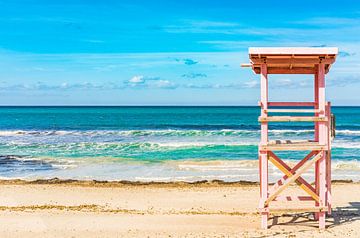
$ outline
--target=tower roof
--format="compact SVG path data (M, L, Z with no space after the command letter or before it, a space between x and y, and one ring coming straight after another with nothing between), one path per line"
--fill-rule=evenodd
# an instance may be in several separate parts
M259 47L249 47L249 54L250 62L254 72L259 75L260 71L260 65L264 63L267 65L267 74L315 74L316 65L320 63L325 63L325 73L327 73L334 62L338 53L338 48L334 47Z

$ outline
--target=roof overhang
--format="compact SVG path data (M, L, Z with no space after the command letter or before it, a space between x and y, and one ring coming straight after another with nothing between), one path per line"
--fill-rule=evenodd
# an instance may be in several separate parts
M328 72L331 66L335 62L338 52L338 48L334 47L282 47L278 48L274 47L263 47L259 48L249 47L249 54L250 62L254 72L257 74L260 74L260 68L261 64L267 64L267 74L314 74L316 70L316 65L323 63L325 64L325 73L329 73Z

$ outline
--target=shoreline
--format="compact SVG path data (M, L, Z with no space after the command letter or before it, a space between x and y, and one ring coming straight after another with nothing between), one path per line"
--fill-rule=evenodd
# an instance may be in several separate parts
M86 180L66 179L62 179L55 177L54 178L29 180L23 179L0 179L0 186L3 185L60 185L79 186L110 187L135 186L148 186L181 187L191 187L198 186L196 187L236 186L250 186L255 187L259 186L259 182L249 181L245 180L235 181L213 180L202 180L190 182L188 181L171 181L167 182L159 181L152 181L146 182L142 181L120 180L96 180L92 179ZM344 180L332 180L332 184L360 184L360 181L356 181L343 179ZM273 185L275 183L269 183L269 185Z
M64 180L94 180L103 182L106 181L139 181L143 183L154 182L179 182L177 181L192 182L206 181L216 180L228 182L256 182L259 180L258 171L258 159L245 159L233 160L211 159L198 158L192 159L167 160L151 161L150 159L142 160L108 157L86 157L72 158L40 157L34 158L13 156L7 155L0 158L3 165L2 175L0 180L50 180L57 178ZM352 160L346 161L332 160L332 180L349 180L360 182L360 164L358 160L354 161ZM269 165L269 181L275 182L282 175L273 165ZM313 180L314 171L311 168L306 175L309 180ZM297 160L287 159L286 162L291 166L295 166Z

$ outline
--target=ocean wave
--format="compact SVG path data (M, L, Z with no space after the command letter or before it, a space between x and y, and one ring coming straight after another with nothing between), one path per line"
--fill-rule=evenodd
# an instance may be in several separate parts
M220 142L198 142L187 141L185 142L130 142L126 143L116 142L87 142L73 143L51 144L25 144L27 143L19 144L10 142L5 146L22 149L21 148L46 149L62 149L66 150L77 149L85 149L89 148L100 149L133 149L140 148L152 150L158 148L185 148L202 147L225 146L257 146L259 142Z
M65 135L77 133L74 131L35 131L17 130L3 130L1 131L0 132L0 136L15 136L34 135L40 135L44 136L53 135Z
M184 160L180 161L169 161L164 164L177 169L173 172L173 176L168 176L168 174L154 176L154 174L150 174L147 176L136 176L134 180L147 181L191 181L208 180L219 179L227 181L239 180L258 181L258 160L237 160L233 161L221 160L209 161ZM358 182L360 179L358 172L360 171L360 160L345 161L339 160L333 160L332 164L333 176L334 179L351 179ZM281 172L271 165L269 168L270 172L269 178L273 181L275 181L280 177L284 175ZM306 176L313 179L313 171L311 170L304 174ZM290 164L296 164L297 160L284 160Z
M360 135L360 130L336 130L336 134L341 135Z
M26 135L35 136L66 136L70 135L77 136L109 136L113 135L124 136L182 136L186 137L197 136L236 136L251 135L258 136L260 132L258 129L254 130L245 130L241 129L233 130L229 129L213 130L177 130L170 129L166 130L82 130L84 131L76 130L10 130L4 130L0 131L0 136L28 136ZM308 134L313 132L313 130L292 130L286 129L282 130L278 129L270 130L269 129L269 133L274 135L287 134L291 135ZM353 133L355 134L360 131L347 131L341 131L338 133Z
M332 145L332 148L336 148L351 149L360 149L360 142L348 141L336 141L336 139Z
M89 162L93 158L111 157L116 158L131 158L134 160L152 162L173 160L200 157L206 158L225 157L230 159L233 158L237 158L240 156L247 156L248 151L256 151L257 146L250 143L243 144L239 143L236 144L230 143L222 145L207 143L200 143L194 142L190 143L151 143L147 142L135 143L86 143L82 142L80 143L48 144L40 144L18 145L14 144L2 145L0 147L0 154L15 154L24 155L30 157L54 157L59 159L66 158L72 158L77 161L77 160L85 157L89 158Z
M166 162L167 165L174 166L180 170L193 171L238 171L246 173L250 171L253 171L257 173L258 167L258 159L252 160L190 160L170 161ZM341 171L360 171L360 160L337 160L332 160L332 170ZM298 161L296 160L283 160L291 166L295 166ZM268 168L274 173L279 172L270 164L271 166Z
M135 177L135 181L149 182L175 182L179 181L192 182L206 180L210 180L208 181L214 180L235 181L239 181L250 176L246 175L236 174L238 175L205 175L175 176L153 177L137 176ZM248 180L252 180L254 179L250 179Z
M106 136L110 135L129 136L201 136L222 135L224 136L229 135L240 135L257 133L259 131L249 130L172 130L167 130L96 130L74 131L63 131L65 130L57 131L31 131L17 130L11 131L7 130L3 131L0 131L0 136L17 136L28 135L51 136L55 135L62 136L70 135L81 136Z
M360 171L360 160L356 160L344 161L336 160L332 162L332 170L352 171Z
M249 170L253 171L253 170L258 168L258 160L238 160L234 161L224 160L202 160L198 161L194 160L186 160L182 161L172 161L167 163L167 164L175 166L179 169L182 170L208 171L249 171Z
M277 135L296 135L305 134L309 134L314 132L314 130L307 129L305 130L291 130L285 129L283 130L278 129L274 130L269 130L269 134L272 135L270 134Z
M18 163L17 160L23 160L25 157L12 155L4 157L7 161L0 174L1 178L15 178L20 176L25 179L32 178L51 178L55 176L61 179L87 179L110 180L151 181L190 181L211 180L218 179L226 181L236 181L241 180L254 181L258 181L258 159L238 160L231 160L217 159L213 160L203 159L189 159L166 161L159 163L153 163L125 158L105 157L99 158L85 157L77 158L74 163L74 158L61 158L49 157L25 158L32 163ZM360 160L332 160L333 179L351 179L359 182ZM272 166L269 166L269 177L270 181L275 181L284 174ZM292 166L297 163L297 160L284 160ZM304 176L311 178L313 177L313 170L307 172Z
M8 167L12 166L21 167L28 167L32 166L33 168L31 169L37 169L40 167L49 166L47 169L51 168L49 167L56 168L62 168L60 169L72 168L76 167L75 161L73 159L61 160L57 159L59 158L45 157L34 157L30 156L14 155L0 155L0 164L3 166Z

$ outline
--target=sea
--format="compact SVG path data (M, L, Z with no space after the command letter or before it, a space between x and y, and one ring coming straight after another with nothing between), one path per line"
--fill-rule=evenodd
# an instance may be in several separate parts
M59 107L0 107L0 179L23 179L28 180L57 178L62 179L93 180L122 180L152 182L222 180L227 182L238 181L259 181L257 153L260 136L260 127L257 119L260 112L258 107L243 106L235 107L206 106L202 107L188 106L142 106L70 107L63 106ZM336 136L332 145L332 179L360 181L360 107L331 107L336 117ZM299 123L271 123L269 129L270 139L313 139L313 124L305 122ZM293 166L309 152L278 152L277 155ZM280 178L283 174L270 165L270 181ZM314 172L310 169L305 176L312 177Z

